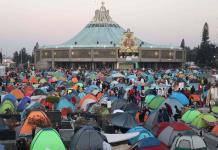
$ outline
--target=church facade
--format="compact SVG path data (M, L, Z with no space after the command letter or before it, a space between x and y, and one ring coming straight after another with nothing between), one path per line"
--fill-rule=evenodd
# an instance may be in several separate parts
M88 23L76 36L62 44L56 45L50 45L38 47L34 49L35 57L35 63L37 68L60 67L75 68L80 67L89 69L93 69L105 67L109 67L115 69L126 69L147 67L160 66L180 66L185 62L186 58L186 54L184 50L179 47L174 46L170 45L157 45L148 43L136 37L133 32L129 29L123 29L120 25L113 21L106 7L102 4L101 8L95 11L95 15L91 22Z

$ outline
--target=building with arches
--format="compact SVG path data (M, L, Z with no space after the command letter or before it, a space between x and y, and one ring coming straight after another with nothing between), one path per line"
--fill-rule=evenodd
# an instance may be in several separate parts
M61 44L56 45L52 45L40 46L34 49L35 57L35 61L36 67L40 68L51 67L84 67L90 69L100 68L104 67L108 67L116 69L127 69L144 67L161 66L170 66L174 65L179 66L184 63L186 58L186 54L184 50L179 47L174 46L170 45L157 45L146 42L136 37L133 32L129 29L123 29L120 25L113 21L110 15L109 10L107 10L103 3L100 9L97 9L95 12L94 18L75 36L71 39Z

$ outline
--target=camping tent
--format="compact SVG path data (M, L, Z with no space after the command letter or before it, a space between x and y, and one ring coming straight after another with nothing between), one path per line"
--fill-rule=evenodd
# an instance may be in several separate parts
M43 129L38 132L31 143L30 150L66 150L66 149L60 137L60 136L57 131L51 128L45 128L47 129Z
M152 99L152 100L148 105L149 108L155 110L159 108L161 104L165 101L165 98L160 96L156 96L156 97Z
M146 96L145 99L145 103L149 104L151 102L154 97L155 99L155 95L150 94Z
M1 101L2 104L5 100L7 100L11 101L14 105L15 106L16 106L17 100L15 96L11 94L9 94L5 95L2 99L2 103Z
M136 126L137 124L133 116L128 113L114 113L116 114L112 114L111 119L112 126L113 125L119 127L125 128L129 129Z
M133 149L142 150L169 150L169 148L165 145L159 141L159 140L154 137L148 137L150 138L145 138L137 142L133 147Z
M199 129L205 128L208 127L208 124L216 123L217 121L217 119L213 116L210 114L202 114L200 115L192 121L191 125L196 128Z
M191 128L190 128L186 125L182 123L176 122L174 122L172 123L161 132L158 137L159 140L168 146L171 146L175 137L180 133L185 133L183 132L191 131Z
M178 100L181 104L186 105L190 104L189 103L189 102L188 98L182 93L178 92L172 92L172 93L169 97L170 99L174 99Z
M135 144L136 143L142 139L152 137L154 137L152 133L146 129L140 126L136 126L138 127L131 128L130 131L129 129L127 133L139 132L140 133L137 137L130 139L128 143L131 145Z
M15 111L15 108L12 102L8 100L5 100L0 106L0 114L4 114L8 112L10 112L10 113Z
M183 121L186 123L190 123L201 114L199 111L192 109L188 110L185 114L184 113L181 119Z
M93 128L95 127L89 126L84 126L84 127L78 130L73 136L71 140L70 147L70 149L68 150L103 150L103 143L104 141L107 142L107 140L105 136L103 135L98 131Z
M31 98L26 96L27 97L25 97L21 100L20 101L18 104L17 109L17 111L21 111L20 112L24 110L27 104L31 102Z
M173 144L172 145L171 150L207 150L207 147L203 139L200 137L196 135L184 135L176 137L176 139L175 139Z
M211 132L212 135L218 136L218 125L214 126Z
M19 89L15 89L11 91L11 94L15 96L17 100L18 99L19 100L23 98L24 96L23 92Z
M75 107L73 104L66 99L65 98L61 98L56 107L56 109L61 111L63 108L69 108L73 111L71 112L74 112L76 108Z
M28 116L21 128L20 133L19 135L21 136L25 136L32 135L32 130L36 128L36 127L45 128L50 127L51 125L51 123L49 119L44 112L40 111L32 111Z
M152 112L149 116L145 124L145 127L151 130L154 128L152 127L154 127L159 124L157 124L158 122L158 117L159 111L154 111L156 112Z

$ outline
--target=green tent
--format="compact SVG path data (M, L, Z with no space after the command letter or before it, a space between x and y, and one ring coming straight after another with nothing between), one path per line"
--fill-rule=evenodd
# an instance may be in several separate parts
M192 121L191 125L194 127L197 127L195 128L200 129L208 127L208 123L215 123L217 120L215 117L210 114L202 114L200 115Z
M85 86L82 84L84 83L79 82L75 84L81 87Z
M218 114L218 106L214 106L213 108L212 106L212 112L216 114Z
M15 112L15 107L11 101L10 100L6 100L1 104L0 109L0 114L4 114L8 111L11 112Z
M156 97L152 99L153 100L149 103L148 107L151 109L155 110L159 108L161 104L165 101L165 98L160 96L156 96Z
M48 82L47 81L45 78L41 78L43 79L40 79L39 83L43 84Z
M152 100L154 97L155 99L155 95L147 95L145 98L145 103L149 104Z
M188 110L182 117L182 121L184 121L186 123L190 123L197 117L201 114L199 111L192 109Z
M213 115L209 114L204 114L202 119L208 123L216 123L217 121L217 120Z
M47 129L43 129L38 132L31 143L30 150L66 150L66 149L57 131L51 128L45 128Z

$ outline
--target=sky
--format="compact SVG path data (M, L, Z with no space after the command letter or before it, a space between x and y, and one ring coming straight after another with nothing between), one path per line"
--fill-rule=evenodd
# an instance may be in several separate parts
M134 32L136 36L147 42L155 44L167 44L180 45L182 39L184 38L187 46L193 47L198 45L201 40L202 29L205 22L209 23L210 38L211 42L218 43L218 0L104 0L106 8L110 10L110 14L113 20L125 29L129 28ZM0 49L5 55L12 56L14 51L19 50L23 47L26 47L29 53L33 50L34 45L39 41L39 45L43 45L60 44L70 39L74 36L94 17L94 13L96 9L100 8L102 0L0 0Z

